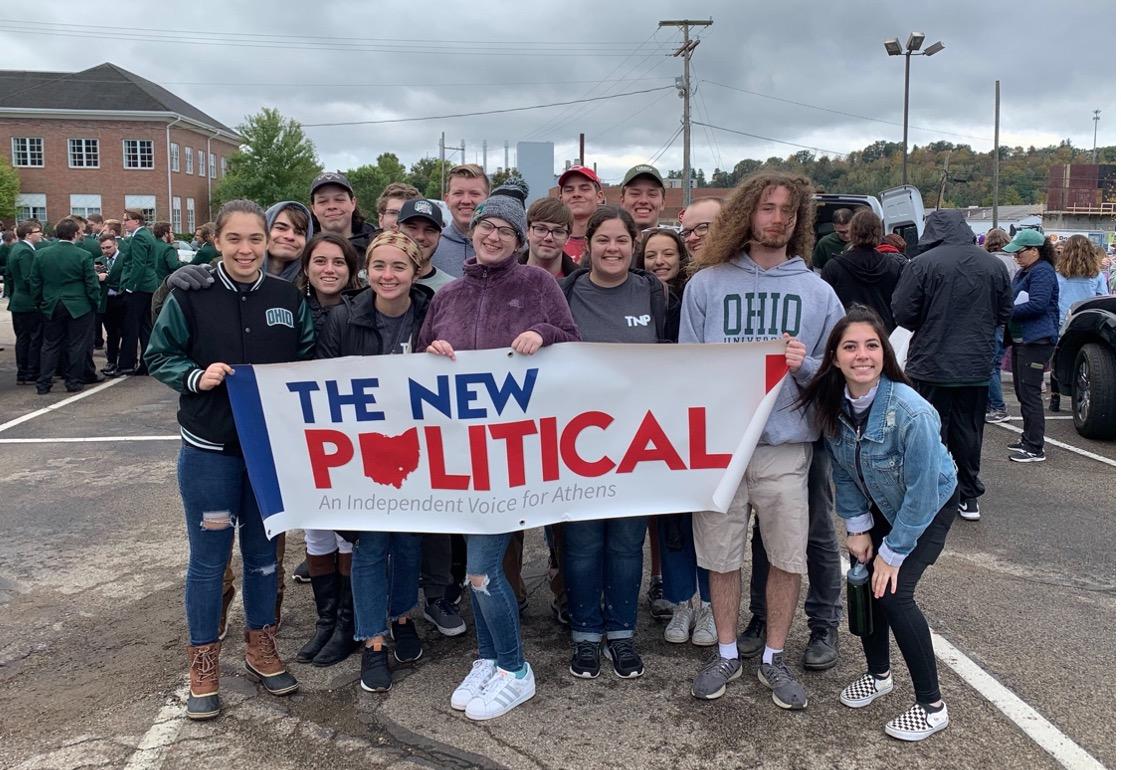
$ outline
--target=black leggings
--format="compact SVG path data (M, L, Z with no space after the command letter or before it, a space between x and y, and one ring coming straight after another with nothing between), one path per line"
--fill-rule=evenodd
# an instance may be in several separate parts
M873 600L873 633L861 639L870 673L880 674L890 670L889 629L894 636L910 673L918 703L930 704L941 700L936 662L929 628L926 619L914 599L916 585L926 569L936 561L944 546L949 529L957 515L959 496L956 491L920 537L913 551L906 557L898 572L895 594L890 593L890 582L882 598ZM891 531L891 525L879 510L872 506L874 525L870 533L875 551Z

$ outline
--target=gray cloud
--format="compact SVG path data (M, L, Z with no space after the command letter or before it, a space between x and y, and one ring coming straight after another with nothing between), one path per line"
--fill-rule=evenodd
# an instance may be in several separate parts
M656 29L659 18L713 18L694 56L696 86L693 119L779 140L847 153L877 139L901 140L903 59L885 55L881 41L917 30L946 43L945 52L912 60L911 143L950 140L987 150L992 143L993 80L1002 82L1002 143L1044 145L1070 137L1079 147L1091 144L1092 109L1102 109L1098 144L1115 142L1115 6L1106 0L1065 4L1061 12L1044 0L902 3L884 0L828 4L805 0L763 5L723 0L708 3L650 2L636 6L576 0L543 8L506 1L466 14L463 6L386 4L335 2L314 6L282 0L248 9L229 3L166 3L159 17L142 11L151 6L129 3L113 17L93 3L57 0L30 21L70 24L85 18L107 25L137 18L132 27L167 30L177 41L118 40L92 28L86 38L19 32L27 27L8 19L0 43L5 68L79 70L107 60L157 82L231 126L266 105L306 123L374 120L509 108L671 85L682 64L665 54L681 39L678 29ZM577 153L577 133L586 132L588 162L596 162L606 180L617 180L628 165L652 159L680 126L681 101L672 90L608 101L497 115L400 124L307 128L326 166L344 168L371 161L381 152L394 151L406 164L436 154L441 129L451 145L466 140L468 161L481 160L483 140L489 144L488 167L501 165L503 143L529 139L556 142L557 168ZM799 148L698 127L693 132L693 163L710 173L718 162L725 170L744 157L786 156ZM352 50L362 40L431 42L424 52L394 53ZM268 38L249 35L322 36L320 47L264 47ZM237 36L242 46L197 45L205 36L179 30L208 30ZM679 139L657 161L662 169L681 168ZM829 112L730 90L718 84L836 110ZM469 55L465 49L496 48L515 55ZM847 116L840 112L875 118L893 125ZM549 50L575 55L547 56Z

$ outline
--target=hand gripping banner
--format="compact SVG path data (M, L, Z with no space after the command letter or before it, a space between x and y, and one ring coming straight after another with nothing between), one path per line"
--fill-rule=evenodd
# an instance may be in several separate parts
M779 393L778 385L786 373L782 341L715 345L558 344L527 357L508 350L463 351L453 360L429 354L352 357L286 364L239 366L226 381L252 484L269 537L292 528L424 532L499 533L560 522L704 510L726 510Z

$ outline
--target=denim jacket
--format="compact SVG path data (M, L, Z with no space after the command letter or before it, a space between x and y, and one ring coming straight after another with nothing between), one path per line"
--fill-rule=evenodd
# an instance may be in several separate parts
M906 385L881 377L863 435L858 435L847 415L840 416L836 436L825 437L834 460L832 470L836 491L836 512L845 520L848 532L860 532L872 529L871 505L875 506L893 526L878 552L888 565L899 566L914 548L918 539L957 487L956 466L941 440L939 416L932 406L914 390ZM856 467L858 441L860 468Z

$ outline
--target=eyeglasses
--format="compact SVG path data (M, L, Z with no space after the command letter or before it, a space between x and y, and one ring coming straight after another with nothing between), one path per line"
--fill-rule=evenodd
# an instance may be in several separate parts
M553 239L558 241L567 238L568 232L568 228L551 228L542 224L534 224L529 227L534 235L541 238L551 235Z
M513 228L506 226L499 226L488 220L481 220L476 224L476 228L484 237L496 231L501 238L507 240L514 240L517 235L517 231Z
M702 237L707 235L712 222L704 222L698 224L693 227L684 229L680 233L683 238L688 238L695 234Z

